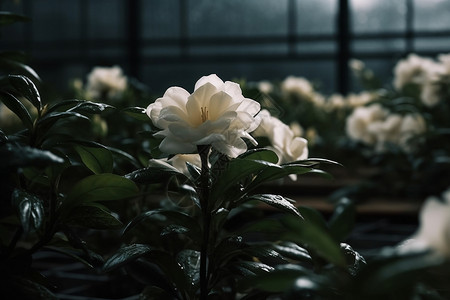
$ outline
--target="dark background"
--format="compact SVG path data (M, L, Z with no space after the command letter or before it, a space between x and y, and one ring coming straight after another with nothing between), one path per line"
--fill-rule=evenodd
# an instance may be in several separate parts
M93 66L122 66L126 75L134 77L146 84L156 93L162 92L170 86L177 85L192 91L195 82L200 76L215 73L225 80L244 78L251 81L284 79L288 75L303 76L319 84L323 93L328 94L335 92L347 93L358 89L347 67L349 58L362 59L388 85L392 80L392 68L399 59L412 52L427 56L450 52L450 0L215 0L1 0L0 9L25 15L31 18L32 22L2 27L0 34L0 51L21 50L30 55L29 63L41 76L46 83L60 90L66 89L70 80L76 78L85 79Z

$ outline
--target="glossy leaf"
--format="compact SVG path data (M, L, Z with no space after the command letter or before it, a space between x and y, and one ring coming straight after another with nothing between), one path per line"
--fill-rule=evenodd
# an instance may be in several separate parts
M77 105L68 110L69 111L77 112L80 113L97 114L102 112L106 110L106 109L110 109L115 108L112 106L104 103L100 103L88 101L80 100Z
M103 272L109 272L122 266L127 263L140 257L151 252L153 248L147 245L141 244L133 244L125 246L121 248L106 261L103 267Z
M301 216L298 210L292 202L292 200L289 200L283 197L284 196L269 194L261 194L257 195L254 195L250 197L246 198L246 201L257 200L276 208L284 211L291 214L301 217Z
M92 147L81 145L76 145L74 148L80 156L82 161L90 170L96 174L107 173L111 173L113 169L113 158L111 152L107 148L100 145L96 147Z
M98 229L119 229L123 226L122 222L113 215L104 207L96 203L92 203L88 205L83 205L75 208L71 211L70 216L64 221L68 224L87 228Z
M0 91L0 99L5 105L7 107L19 117L24 125L29 129L33 129L33 122L30 115L28 111L22 103L15 96L11 94L6 92Z
M89 120L89 118L85 116L75 112L51 112L53 113L49 113L44 116L37 122L38 126L44 130L42 131L45 131L52 127L57 121L66 118L71 118L69 117L81 119L90 121Z
M278 266L269 272L263 273L258 274L258 275L245 278L240 282L241 288L247 289L250 288L255 289L253 288L260 289L265 291L274 292L283 292L290 288L294 284L296 279L302 276L312 276L312 273L307 269L298 265L289 264Z
M69 213L71 208L92 202L101 201L113 201L132 197L136 195L138 191L137 186L130 180L118 175L105 173L104 174L92 175L84 178L75 184L68 193L62 204L61 209L65 214Z
M171 210L152 210L144 213L138 216L131 221L126 227L124 231L124 235L126 233L141 223L152 220L153 217L157 215L164 216L169 224L174 224L178 226L187 230L187 231L182 232L187 234L195 240L193 241L198 241L201 236L201 230L197 220L188 215L184 213Z
M124 113L132 117L137 120L144 121L150 121L150 119L146 113L146 109L141 107L130 107L122 110Z
M311 256L310 255L307 250L294 243L286 241L282 241L282 242L273 245L274 249L279 253L285 257L289 259L294 260L301 262L311 262L312 260Z
M271 266L260 262L250 261L240 261L233 263L233 269L237 269L235 270L241 275L245 277L249 276L253 276L257 274L266 273L273 271L275 269Z
M42 225L45 219L43 201L37 196L29 193L23 190L15 189L12 194L12 202L16 207L18 214L24 233L26 234L37 231Z
M319 255L328 261L339 266L345 266L345 260L339 244L332 237L324 228L307 220L292 216L293 215L286 215L281 221L288 231L281 235L280 239L294 242L306 247L308 249L312 249Z
M279 159L276 153L271 150L262 148L258 148L260 149L252 149L247 151L243 154L238 157L241 158L256 160L260 160L265 161L276 164L277 163Z
M36 148L32 148L27 146L20 146L13 144L6 143L8 144L0 145L0 165L2 166L2 170L0 172L18 168L21 167L29 167L33 166L38 167L44 167L53 164L60 164L65 161L60 157L55 155L49 151L41 150Z
M42 81L41 80L39 76L34 69L33 69L29 66L23 63L13 59L2 57L0 57L0 68L4 69L8 69L16 71L18 70L22 71L28 75L26 76L30 76L38 81Z
M144 184L148 184L165 182L171 177L175 175L184 177L187 181L188 178L182 173L180 171L169 164L161 161L152 159L149 163L149 167L137 170L129 174L125 175L125 177L137 183Z
M236 183L253 174L260 172L266 168L273 169L276 171L282 171L281 167L275 164L264 161L255 160L239 159L235 159L229 162L226 168L215 181L215 184L213 184L211 192L211 199L217 199L225 193L227 189L235 185Z
M40 95L38 90L35 85L28 77L21 75L9 75L8 78L10 83L20 94L26 98L35 106L38 111L42 111L42 104Z
M117 155L117 157L124 158L136 167L140 167L141 166L137 160L132 156L126 152L119 149L107 146L105 147L114 155L112 156Z
M72 99L69 99L60 101L54 103L47 108L46 111L47 113L56 112L54 111L64 110L64 111L68 110L76 105L85 101L85 100Z

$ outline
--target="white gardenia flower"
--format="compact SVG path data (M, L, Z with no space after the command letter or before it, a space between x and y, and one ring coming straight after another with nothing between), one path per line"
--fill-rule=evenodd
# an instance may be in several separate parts
M257 85L259 91L262 91L260 92L268 94L271 93L273 91L274 87L272 83L268 81L259 81Z
M421 88L423 84L427 81L430 75L436 72L442 68L440 65L431 59L427 58L421 57L415 54L410 54L407 58L399 61L394 68L394 80L393 84L396 89L400 91L405 85L410 84L416 84Z
M442 195L443 200L433 196L426 199L426 200L420 211L420 225L418 230L413 237L413 244L424 245L434 251L438 254L445 257L450 258L450 188Z
M354 140L363 142L369 145L375 145L377 141L376 135L368 130L369 125L383 119L388 115L388 111L378 104L374 104L369 106L364 106L356 108L352 113L346 120L346 132L349 137Z
M168 154L183 154L196 153L198 145L210 145L218 151L233 158L243 153L247 150L246 144L242 138L246 138L256 145L256 141L250 134L258 125L258 119L254 117L260 109L260 103L244 97L238 84L230 81L223 82L217 75L213 74L199 79L195 85L194 92L191 94L182 88L178 87L170 87L163 96L147 107L146 112L155 126L162 130L154 135L165 138L160 145L160 150Z
M123 93L127 87L127 77L123 75L122 69L118 66L114 66L112 67L96 67L89 73L87 78L86 95L88 99L98 100L104 98L111 100L115 100L121 97Z
M272 146L272 150L278 155L279 159L278 163L280 164L308 158L308 153L307 140L301 137L295 136L294 132L290 128L290 127L277 118L270 115L270 111L263 110L257 115L261 118L261 122L258 128L253 133L254 136L263 136L268 138Z
M281 89L284 93L297 95L303 98L310 98L314 92L314 89L311 83L306 79L302 77L289 76L283 80L280 87Z

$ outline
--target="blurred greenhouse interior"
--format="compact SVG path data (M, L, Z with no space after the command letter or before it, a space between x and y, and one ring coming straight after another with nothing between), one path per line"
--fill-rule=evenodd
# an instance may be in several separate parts
M269 299L422 300L450 299L450 0L0 0L0 299L127 300L168 299L192 300L197 299Z
M3 0L1 9L22 14L31 18L30 22L2 29L2 50L22 50L30 55L30 63L39 70L45 81L55 84L62 89L74 77L84 78L91 68L98 65L118 65L124 68L126 74L137 78L159 93L171 85L190 86L203 74L215 73L224 78L244 78L249 81L270 80L283 80L287 75L303 76L321 85L321 90L327 93L338 92L345 93L358 89L348 70L348 60L355 58L363 61L388 83L392 78L392 68L399 59L410 53L432 56L449 51L450 35L449 0L402 0L388 1L366 0L226 0L220 1L158 0L95 0L38 0Z

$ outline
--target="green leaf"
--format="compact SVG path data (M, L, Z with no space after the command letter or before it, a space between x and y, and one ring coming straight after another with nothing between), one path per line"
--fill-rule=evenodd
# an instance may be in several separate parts
M287 241L283 241L278 244L274 244L273 246L276 251L285 257L289 259L294 260L301 262L311 262L312 260L311 256L310 255L307 250L294 243Z
M226 168L215 181L212 187L210 199L218 199L225 194L226 190L233 186L235 186L238 182L251 175L260 172L267 168L272 169L283 172L282 171L281 167L275 164L266 161L241 159L238 158L231 161L227 164Z
M5 11L0 11L0 26L3 26L11 24L18 22L26 22L30 20L28 17L21 15L20 15Z
M159 160L152 159L149 163L149 167L137 170L129 174L125 175L125 177L137 183L144 184L148 184L166 182L170 177L174 176L180 176L188 180L188 178L182 173L180 171L169 164Z
M6 92L0 91L0 100L13 112L20 118L22 122L28 129L32 129L33 127L33 122L30 115L28 111L22 103L16 97L11 94Z
M303 219L290 215L286 215L281 221L288 231L281 235L280 239L294 242L306 247L308 249L312 249L319 255L328 261L339 266L345 266L345 260L339 244L332 237L323 227L308 221L307 219Z
M103 267L103 272L109 272L122 266L131 261L132 261L149 253L154 249L148 245L140 244L131 244L133 245L128 245L121 248L106 261Z
M127 108L121 109L123 110L121 111L137 120L144 121L150 121L150 119L148 115L146 114L146 110L145 108L137 107L131 107Z
M38 120L37 125L43 130L41 131L46 131L50 129L58 120L72 117L90 121L89 120L89 118L85 116L75 112L54 112L46 114L42 118Z
M34 232L39 229L42 225L45 217L44 213L44 209L42 200L37 196L20 189L15 189L12 194L12 202L17 209L18 214L24 233L26 234Z
M156 215L163 216L165 217L165 221L170 224L174 224L183 227L189 231L184 232L195 241L199 242L201 235L201 230L197 220L193 218L187 214L179 212L172 210L152 210L144 213L138 216L131 221L125 228L124 233L125 234L142 222L151 221L155 222L152 218Z
M21 146L7 143L7 144L0 145L0 164L2 167L0 173L9 171L21 167L44 167L53 164L60 164L65 161L60 157L55 155L51 152L25 146Z
M347 198L343 198L339 200L329 221L329 225L330 231L332 235L336 240L340 241L344 240L354 227L356 216L356 210L354 202Z
M0 68L5 69L20 70L24 72L29 76L30 76L38 81L42 81L41 80L38 74L29 66L21 62L17 61L16 60L3 57L1 57L0 60Z
M276 153L271 150L262 148L258 148L260 149L252 149L247 151L243 154L238 157L248 159L266 161L275 164L277 163L279 159Z
M233 263L233 268L243 276L245 277L263 273L267 273L272 271L275 269L274 268L266 264L260 262L248 261L239 261Z
M64 214L70 213L70 209L76 206L99 201L113 201L132 197L137 195L138 189L134 182L121 176L113 174L104 173L102 174L92 175L84 178L75 184L71 190L69 191L60 208Z
M249 197L244 200L246 201L257 200L267 204L278 209L280 209L291 214L301 217L301 216L298 210L294 205L291 200L289 200L283 197L284 196L269 194L257 194L259 195L254 195Z
M30 101L36 108L40 112L42 109L42 104L40 95L38 90L35 85L28 77L21 75L9 75L8 78L10 83L19 93Z
M124 225L103 206L96 203L91 203L88 205L84 205L76 207L72 210L70 215L65 221L67 224L74 225L86 228L99 229L120 229Z
M92 147L81 145L76 145L74 148L80 156L82 161L90 170L96 174L107 173L111 173L113 169L113 158L111 152L105 147L99 144L97 147Z
M110 105L103 103L94 102L88 101L80 101L77 105L68 110L69 111L84 113L97 114L102 112L106 110L107 109L113 109L114 107Z
M289 265L284 265L278 266L270 272L262 273L256 276L253 276L242 279L240 283L240 287L246 289L258 289L271 292L283 292L289 289L293 285L297 278L304 276L312 276L313 274L307 269L299 265L287 264Z
M59 110L62 109L65 111L75 106L76 105L81 103L85 101L86 100L70 99L66 99L68 100L59 101L49 106L46 111L48 113L54 112Z
M117 157L120 157L125 159L135 166L135 167L139 167L141 166L137 160L132 156L126 152L119 149L107 146L105 147L114 155L112 156L117 155Z

